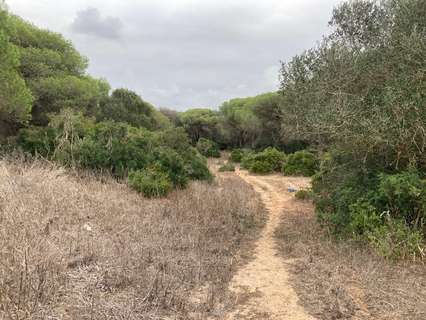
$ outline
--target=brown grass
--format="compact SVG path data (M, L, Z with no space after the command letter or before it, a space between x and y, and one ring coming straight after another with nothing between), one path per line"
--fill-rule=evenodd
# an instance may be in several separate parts
M296 209L292 212L286 212L277 235L281 250L284 256L291 261L292 280L301 301L306 309L318 319L356 319L421 320L426 319L426 269L424 265L406 264L397 264L384 260L368 250L359 248L354 244L333 241L317 224L313 212L312 205L307 201L294 200Z
M0 319L203 319L222 312L217 306L225 306L227 301L226 288L239 261L238 249L250 242L262 224L264 211L255 192L238 177L224 176L211 185L203 183L194 183L186 190L174 192L165 200L148 200L108 177L93 177L71 176L63 170L41 162L22 164L0 160Z

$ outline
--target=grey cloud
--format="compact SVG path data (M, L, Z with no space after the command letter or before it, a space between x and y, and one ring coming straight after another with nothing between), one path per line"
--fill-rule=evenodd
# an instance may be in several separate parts
M90 59L89 72L94 76L107 78L113 87L125 87L137 91L146 100L160 107L168 107L182 110L192 107L216 107L226 100L240 96L248 96L278 89L279 60L287 61L296 54L313 46L328 29L327 25L332 9L340 0L177 0L77 0L67 2L67 10L75 12L89 4L93 9L80 11L68 30L53 29L71 38L79 50ZM56 0L44 0L43 3L27 0L18 1L28 1L25 10L35 18L52 24ZM31 6L46 10L46 16L36 14ZM103 41L107 38L121 41ZM98 10L93 8L102 8L102 15ZM83 36L88 34L94 37Z
M78 12L76 17L71 25L71 30L76 33L84 34L89 35L93 35L98 37L112 39L116 39L120 38L121 32L123 25L122 21L118 18L109 16L102 18L100 11L96 8L88 8Z

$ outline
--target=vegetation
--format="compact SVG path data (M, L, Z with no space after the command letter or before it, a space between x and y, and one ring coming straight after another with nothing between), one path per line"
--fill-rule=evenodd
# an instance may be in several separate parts
M283 132L290 138L307 141L321 149L330 150L314 180L315 203L320 220L340 237L357 237L369 243L381 253L389 257L406 257L417 258L424 255L424 243L426 236L424 225L424 208L419 210L423 202L422 182L426 173L424 146L426 141L426 119L422 110L426 102L424 77L426 45L425 2L417 0L398 1L352 1L343 3L335 9L330 23L334 31L315 48L311 49L282 65L281 76L281 88L282 106L285 116L282 123Z
M219 168L219 172L234 172L235 170L236 169L234 164L230 162L227 162L227 163L223 165Z
M258 153L249 153L245 156L243 158L241 163L242 167L254 173L263 174L271 173L276 171L280 171L284 163L286 158L285 154L272 147L270 147Z
M293 175L310 176L314 175L317 170L318 165L316 157L314 154L307 151L298 151L293 154L290 154L287 158L282 168L283 175Z
M154 197L161 197L167 195L171 190L173 186L168 175L160 171L154 169L148 170L144 170L134 171L130 172L128 180L129 180L129 185L136 190L144 194L147 198Z
M211 180L212 176L208 170L206 162L191 145L188 138L182 129L173 128L170 120L165 115L143 100L135 93L126 89L116 89L110 95L110 85L104 80L94 79L86 74L87 59L80 55L71 43L58 34L40 29L16 16L9 14L2 10L0 16L1 69L0 84L2 88L0 95L0 134L2 138L16 137L17 146L34 155L41 156L58 162L64 166L110 172L118 178L128 180L129 185L149 196L164 196L174 188L185 188L190 180ZM208 156L214 155L215 149L211 148L204 150Z
M78 53L71 43L58 34L41 29L0 9L0 137L34 155L42 156L66 166L108 172L149 196L166 194L174 188L185 188L190 180L212 180L205 157L218 157L220 149L232 149L230 159L252 172L262 174L281 171L286 175L313 175L314 202L319 221L339 238L352 238L368 244L388 258L424 257L426 234L426 198L424 181L426 177L426 85L425 73L426 67L426 2L421 0L358 0L344 2L334 9L330 23L332 30L318 45L282 64L280 90L254 97L234 99L222 104L218 110L196 109L178 113L167 110L158 111L135 93L126 89L111 90L106 80L95 79L87 74L87 59ZM317 153L324 156L320 164L316 157Z
M0 126L6 128L6 125L12 129L16 126L27 123L30 119L31 106L33 101L33 97L24 80L19 73L19 64L20 66L19 52L10 39L10 18L0 6L0 86L2 89L0 91ZM0 129L0 134L6 129ZM3 133L8 134L7 131Z
M311 190L301 189L302 190L298 190L295 194L296 199L303 200L308 200L312 199L313 195Z
M241 149L235 149L231 151L230 155L230 159L231 161L236 163L240 163L245 155L245 151Z
M304 308L317 319L364 319L368 320L385 319L401 320L410 319L424 319L426 312L426 284L425 267L423 263L390 263L365 246L361 246L358 241L337 241L329 236L329 229L323 228L319 225L310 201L304 201L294 200L294 206L288 208L283 216L281 226L276 230L277 244L284 259L298 262L288 266L289 278Z
M205 138L200 138L197 143L196 146L197 149L203 156L208 157L220 158L220 153L219 149L217 145L214 141L209 140Z

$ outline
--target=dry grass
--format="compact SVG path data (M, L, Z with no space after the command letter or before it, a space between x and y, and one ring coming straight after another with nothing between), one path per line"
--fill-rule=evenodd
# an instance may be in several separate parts
M349 243L336 243L316 224L312 206L309 202L294 200L296 210L286 213L277 235L281 250L284 256L291 261L292 280L302 303L307 310L318 319L355 319L422 320L426 319L426 269L424 265L406 264L396 264L383 259L366 250Z
M0 319L203 319L222 312L220 306L226 305L226 287L238 262L238 249L251 241L262 224L264 211L255 192L239 178L228 176L221 178L215 184L195 183L186 190L174 192L165 200L148 200L108 177L93 177L71 176L63 170L39 163L11 163L2 159L0 163Z

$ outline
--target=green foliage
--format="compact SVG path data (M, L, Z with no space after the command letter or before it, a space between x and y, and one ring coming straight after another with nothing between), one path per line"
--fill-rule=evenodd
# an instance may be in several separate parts
M426 236L426 181L420 177L419 173L413 170L394 174L379 174L379 180L378 193L376 202L377 202L381 205L383 209L389 212L393 218L401 219L414 228L424 229Z
M219 158L220 156L220 152L218 147L216 143L210 140L204 138L200 138L197 143L196 146L197 149L203 156L208 157L212 157Z
M156 111L154 107L140 98L136 93L126 89L117 89L112 92L111 96L102 100L97 116L98 121L104 121L109 120L127 123L132 126L139 127L143 127L151 130L163 127L167 121L161 118L158 111Z
M378 213L377 208L364 199L361 198L351 205L349 207L350 222L348 226L348 231L355 235L365 235L375 230L380 227L383 223L383 219Z
M233 163L229 162L227 162L227 163L223 165L219 168L219 172L234 172L235 170L235 165Z
M385 174L377 170L372 171L365 168L357 168L352 165L348 155L333 152L327 155L323 161L320 171L314 176L313 187L317 212L322 223L326 224L337 234L343 236L351 236L366 241L376 250L387 257L394 258L419 257L425 245L426 226L426 182L418 172L413 169L396 173L389 173Z
M142 193L146 197L162 197L167 195L171 191L173 186L171 181L169 177L166 173L152 169L146 169L148 170L130 171L128 179L128 183L131 187L137 191Z
M185 154L186 168L187 173L190 179L195 180L201 180L209 182L213 180L213 177L207 166L207 159L198 153L195 148L189 148Z
M286 155L275 148L270 147L258 153L249 153L244 156L241 163L242 167L254 173L263 174L271 173L275 171L279 171L286 159Z
M313 198L313 194L311 190L301 189L302 190L298 190L295 194L296 199L303 200L309 200Z
M34 154L37 153L59 162L63 165L111 172L118 177L125 178L130 171L140 171L151 167L156 173L165 173L173 187L185 187L190 180L212 180L212 175L208 169L206 160L191 146L188 138L182 129L169 129L157 132L152 132L145 129L132 127L125 123L105 122L96 123L92 120L84 117L82 113L76 113L69 109L64 109L58 115L52 116L49 127L40 127L29 129L22 129L19 136L18 142L23 149Z
M244 150L240 149L235 149L231 151L230 155L230 159L232 162L239 163L241 162L245 154Z
M185 129L193 144L195 144L202 138L206 139L210 139L219 140L218 135L217 129L217 125L219 120L218 113L212 110L208 109L192 109L187 111L183 112L178 115L178 121L181 126Z
M155 167L158 171L167 173L174 187L185 187L188 183L189 178L188 173L186 170L185 162L181 155L178 154L175 150L165 147L159 147L154 151L155 161Z
M34 155L40 155L46 157L53 155L55 148L55 143L56 133L54 129L46 127L28 127L20 130L17 142L24 150L29 152Z
M366 235L369 242L378 253L384 257L396 260L403 259L421 260L425 258L425 250L424 236L418 230L414 230L407 226L404 221L392 219L387 219L385 224L373 229L373 230Z
M46 126L49 121L48 115L58 113L63 109L67 108L71 108L77 111L80 111L86 114L94 112L100 102L105 97L105 93L102 89L103 83L90 77L78 77L69 75L62 77L53 77L45 78L30 82L30 86L33 93L37 97L33 109L33 123L39 125Z
M10 37L12 42L22 51L23 61L21 68L22 74L26 77L35 78L43 76L45 71L49 70L55 74L60 73L77 76L82 76L87 68L87 59L81 56L69 41L65 40L62 35L41 29L31 24L16 16L11 16L9 21L10 27Z
M10 18L5 11L0 10L0 94L0 125L2 121L11 123L24 124L30 119L31 109L33 98L25 83L24 79L18 74L19 62L19 53L16 47L10 42L10 38L7 32L9 25Z
M298 151L293 154L288 155L287 159L282 168L283 175L293 175L310 176L314 175L318 167L318 163L315 155L307 151Z

